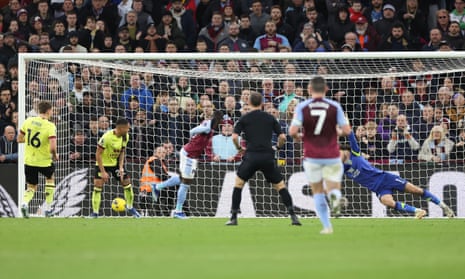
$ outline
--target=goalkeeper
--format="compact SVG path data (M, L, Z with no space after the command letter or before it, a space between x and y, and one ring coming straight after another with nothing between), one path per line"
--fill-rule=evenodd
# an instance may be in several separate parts
M394 209L407 212L414 213L416 218L421 219L426 215L426 211L404 203L399 202L394 200L392 195L394 190L409 193L420 196L425 199L434 203L442 208L446 216L450 218L454 217L454 212L442 201L437 197L428 191L417 186L396 175L383 171L372 166L362 155L356 139L354 133L349 134L350 146L346 145L340 147L342 160L344 165L344 171L345 175L362 186L367 188L371 191L376 193L382 204Z
M135 218L140 218L140 215L133 206L134 198L133 188L128 175L124 169L125 153L125 149L129 140L129 136L128 132L130 127L128 120L124 119L118 119L116 122L115 128L108 131L99 139L96 154L96 166L95 171L94 186L92 194L92 212L90 217L95 218L99 217L99 212L101 201L102 190L104 183L108 181L110 177L109 174L110 172L114 178L118 178L120 183L124 189L124 195L126 202L127 211L132 214Z

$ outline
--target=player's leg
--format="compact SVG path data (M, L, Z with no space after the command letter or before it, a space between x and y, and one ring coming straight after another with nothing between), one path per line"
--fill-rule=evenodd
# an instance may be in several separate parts
M235 185L233 189L232 199L231 214L230 220L225 224L230 226L234 226L238 224L237 219L238 215L240 211L240 205L242 197L242 190L246 183L253 175L257 169L256 162L248 156L246 155L243 160L239 166L236 174Z
M187 198L187 194L189 189L189 186L192 182L195 176L195 173L197 169L198 161L195 159L188 157L186 152L182 149L180 153L180 164L181 182L178 191L177 195L176 206L173 217L177 219L187 219L187 217L183 211L184 204Z
M452 218L455 216L453 210L437 197L427 190L419 187L409 182L407 182L405 186L405 192L420 196L424 199L433 203L441 207L441 208L447 217Z
M126 202L126 208L129 213L135 218L140 218L141 216L139 212L134 208L134 193L132 185L129 176L124 169L122 174L119 170L115 170L113 174L114 176L119 178L121 184L124 190L124 195Z
M94 185L93 188L91 200L92 202L92 212L90 216L90 217L94 218L98 218L101 202L101 198L104 181L101 177L100 171L98 167L95 167Z
M23 203L21 206L21 211L23 215L23 217L28 218L29 218L29 204L30 202L33 198L37 189L39 179L38 178L39 173L37 168L25 165L25 174L27 186L27 188L23 196Z
M417 208L408 204L399 202L394 200L392 193L392 191L386 190L381 192L378 195L380 198L381 203L389 207L397 210L406 212L413 213L415 214L416 218L420 219L424 217L426 215L426 211L422 209Z
M323 173L323 178L326 184L326 191L328 199L330 203L331 212L334 217L339 217L341 213L342 201L341 184L343 173L343 166L341 161L340 163L332 164L324 166L322 171Z
M266 181L271 182L273 186L278 192L280 196L282 202L285 206L291 218L292 223L290 224L300 226L301 224L298 219L297 215L295 214L294 209L292 198L284 182L283 177L279 168L276 163L275 159L272 157L268 160L263 160L262 162L263 164L260 169L265 177Z
M153 184L152 187L152 197L154 200L154 202L157 201L160 195L160 191L165 188L172 187L180 184L181 183L181 179L180 176L176 175L173 175L168 179L159 183Z
M48 208L45 212L45 216L47 217L51 217L52 216L51 205L53 201L55 190L55 181L54 176L55 168L53 164L49 167L43 168L41 169L41 173L46 177L45 190L46 203Z
M323 183L322 166L318 164L310 162L308 159L305 159L303 163L305 173L311 187L315 204L315 209L318 217L323 226L323 230L319 233L324 234L331 234L333 231L332 225L329 218L330 217L328 205L326 199L325 192L323 187Z

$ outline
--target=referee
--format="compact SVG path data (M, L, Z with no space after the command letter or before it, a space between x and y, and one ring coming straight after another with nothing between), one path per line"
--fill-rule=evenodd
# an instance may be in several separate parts
M247 181L254 175L257 170L262 171L267 181L272 183L274 187L278 192L291 217L292 225L301 225L294 211L293 206L292 199L284 183L283 177L276 163L274 155L275 151L272 146L272 136L273 132L279 135L276 148L279 149L285 142L286 136L281 130L280 125L274 117L267 113L261 110L263 97L260 93L254 92L250 94L249 102L250 111L239 119L235 126L232 138L234 144L239 152L244 152L239 143L239 134L244 133L247 144L243 160L237 171L236 179L232 197L232 203L231 218L225 225L237 225L237 217L240 206L242 189Z

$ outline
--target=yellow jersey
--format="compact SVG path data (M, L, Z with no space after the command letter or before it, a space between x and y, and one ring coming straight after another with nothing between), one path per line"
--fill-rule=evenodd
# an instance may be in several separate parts
M120 154L126 147L129 140L129 135L121 136L119 137L115 135L114 130L109 130L99 139L98 146L104 149L102 156L102 160L103 166L108 167L114 167L118 165L118 159ZM98 162L95 163L98 165Z
M31 117L26 119L19 132L24 135L25 143L25 164L29 166L42 167L47 167L52 165L52 159L50 151L50 144L49 139L56 138L56 128L55 124L46 119L39 116Z

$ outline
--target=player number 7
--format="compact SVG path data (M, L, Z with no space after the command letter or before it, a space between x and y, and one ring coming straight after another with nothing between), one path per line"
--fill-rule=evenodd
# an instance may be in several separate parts
M323 127L324 122L326 118L327 113L326 110L311 110L310 114L312 115L310 116L317 116L318 118L318 120L316 126L314 130L314 135L320 135L321 131Z

